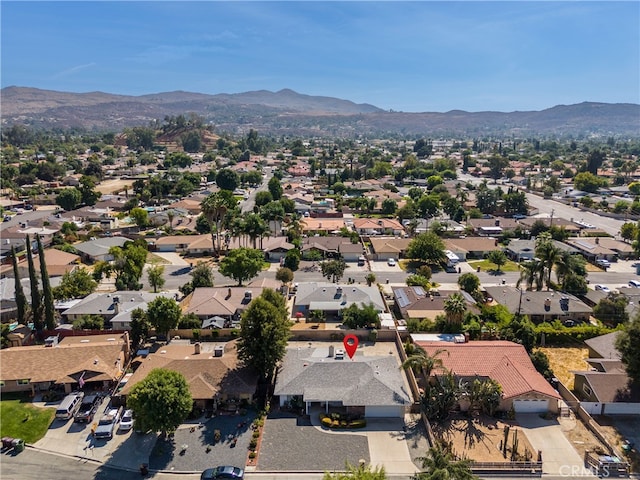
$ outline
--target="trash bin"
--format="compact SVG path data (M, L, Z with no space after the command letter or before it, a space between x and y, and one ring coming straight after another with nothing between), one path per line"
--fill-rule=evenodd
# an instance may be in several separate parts
M13 444L13 448L14 452L18 453L23 451L25 447L24 440L20 439L14 439Z

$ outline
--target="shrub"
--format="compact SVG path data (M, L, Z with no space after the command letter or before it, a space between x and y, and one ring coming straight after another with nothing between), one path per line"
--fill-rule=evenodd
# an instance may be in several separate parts
M257 447L257 443L258 443L256 438L252 438L249 444L249 449L253 450L254 449Z
M350 428L364 428L366 425L366 420L364 419L355 419L357 420L352 420L349 425Z
M250 452L248 456L250 459L254 459L257 455L258 454L254 451Z
M332 422L331 418L327 417L323 417L322 419L321 417L321 424L326 427L330 427L332 426Z
M253 432L252 437L254 438L258 438L260 436L260 432L256 430L256 431Z
M333 420L332 424L332 428L339 428L340 426L340 420Z

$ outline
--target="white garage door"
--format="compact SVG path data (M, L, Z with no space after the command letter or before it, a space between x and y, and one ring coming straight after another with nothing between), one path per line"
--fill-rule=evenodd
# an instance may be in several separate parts
M548 400L514 400L513 404L515 412L520 413L540 413L548 411Z
M371 418L375 417L380 418L389 418L391 417L396 418L404 416L404 406L367 406L365 409L365 416Z

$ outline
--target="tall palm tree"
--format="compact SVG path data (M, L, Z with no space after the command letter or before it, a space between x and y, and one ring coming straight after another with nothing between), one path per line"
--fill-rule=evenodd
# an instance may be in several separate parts
M433 370L439 368L443 368L443 362L441 358L438 357L444 353L450 354L446 349L437 349L431 356L423 347L413 344L414 346L413 351L403 363L402 366L403 369L410 369L421 371L427 379L430 377Z
M551 282L551 276L554 267L559 260L561 253L559 248L549 239L543 239L542 241L536 242L536 255L540 260L543 267L543 280L547 288L547 292L550 288Z
M542 290L543 283L544 265L537 259L532 259L532 260L525 262L521 265L520 277L515 286L519 288L521 284L524 280L527 290L531 290L535 287L536 292Z
M462 294L456 292L448 297L444 302L444 308L447 318L447 322L454 324L462 324L463 316L467 309L467 304L465 299Z
M258 215L253 213L246 215L244 222L244 233L251 239L252 243L254 249L257 248L257 238L263 239L262 238L269 233L269 228L266 222Z
M451 451L440 443L435 443L433 447L429 449L427 456L418 458L422 463L423 472L417 473L414 478L417 480L478 480L479 478L471 472L470 460L456 460Z
M211 223L213 227L211 232L213 245L214 249L221 250L220 237L220 233L222 229L222 222L227 211L235 207L237 203L231 192L222 190L217 192L212 193L204 199L201 203L202 212Z
M578 255L574 255L568 251L563 251L559 255L555 265L555 271L559 283L563 283L567 276L574 274L584 276L587 274L585 266L584 258Z

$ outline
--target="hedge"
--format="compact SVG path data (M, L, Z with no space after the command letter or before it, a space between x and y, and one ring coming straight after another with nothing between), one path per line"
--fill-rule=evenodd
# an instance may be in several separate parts
M336 429L362 428L366 426L366 419L355 419L347 420L346 418L342 418L337 414L333 414L333 417L325 414L320 414L320 419L321 423L324 427Z
M545 337L545 345L561 345L569 343L581 343L589 339L612 332L614 329L602 326L587 325L570 327L563 326L559 327L548 323L543 323L535 327L536 336L540 345L542 333Z

